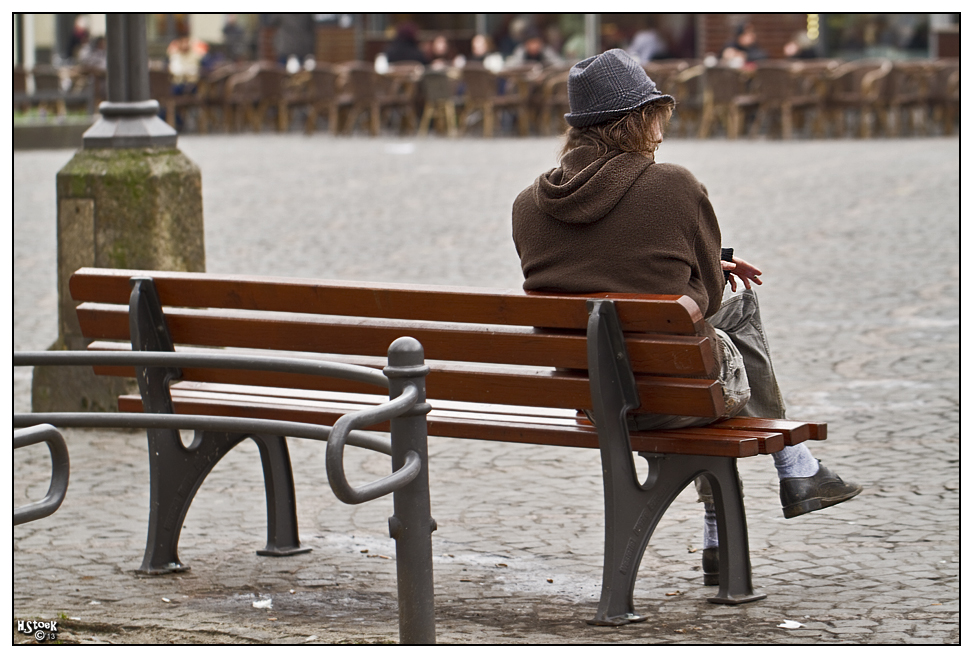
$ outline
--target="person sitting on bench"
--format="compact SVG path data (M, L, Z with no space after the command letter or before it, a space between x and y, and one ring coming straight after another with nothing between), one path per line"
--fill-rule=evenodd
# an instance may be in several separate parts
M705 187L686 169L675 164L655 163L654 155L675 105L674 97L661 93L639 64L619 48L579 62L569 72L568 86L570 113L564 116L569 126L559 166L541 175L515 199L512 212L513 238L521 260L525 289L579 293L612 292L686 295L693 299L706 319L716 364L712 376L722 383L726 405L725 417L742 416L784 419L785 410L772 365L753 284L761 284L761 270L721 248L720 229ZM773 454L778 474L784 517L791 518L848 500L863 491L860 485L845 481L813 457L804 442ZM701 477L696 483L704 505L704 583L718 583L716 514L708 486ZM643 414L629 417L631 431L705 426L720 419ZM738 294L736 276L744 283Z

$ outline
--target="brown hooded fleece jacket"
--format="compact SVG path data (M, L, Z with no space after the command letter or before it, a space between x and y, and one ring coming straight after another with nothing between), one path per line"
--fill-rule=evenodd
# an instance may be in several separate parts
M689 295L697 304L704 317L712 316L720 307L725 280L720 263L721 236L719 227L705 187L686 169L675 164L654 163L654 157L615 150L599 158L595 147L585 146L571 150L561 159L561 166L539 176L532 185L519 194L513 205L513 237L525 275L524 289L579 293L612 292ZM710 324L705 325L714 350L717 377L723 353Z

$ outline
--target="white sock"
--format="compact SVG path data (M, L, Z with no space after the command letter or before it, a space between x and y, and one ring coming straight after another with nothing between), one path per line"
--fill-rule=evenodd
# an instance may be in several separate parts
M819 464L803 442L794 446L788 446L773 455L778 475L780 479L792 477L810 477L817 473ZM714 503L704 503L704 520L703 549L718 547L718 527Z
M704 503L704 521L703 548L705 549L718 547L718 527L715 507L715 503Z
M813 456L804 443L800 443L794 446L787 446L782 450L773 454L776 468L780 479L795 477L809 477L816 474L820 464Z

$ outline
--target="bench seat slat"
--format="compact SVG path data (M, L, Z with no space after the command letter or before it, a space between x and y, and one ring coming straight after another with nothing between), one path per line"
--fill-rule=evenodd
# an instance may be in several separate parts
M268 397L276 401L291 399L304 403L317 402L357 402L363 404L379 404L388 398L384 393L376 395L359 395L329 391L319 391L183 381L173 385L172 391L183 397L198 397L207 399L216 395L235 396ZM790 420L739 416L708 425L708 429L731 429L779 434L783 436L785 445L792 446L805 441L825 440L827 433L827 424ZM585 415L573 408L539 407L530 407L512 404L492 404L472 401L458 401L435 398L436 411L487 414L514 414L522 416L539 416L549 420L562 419L566 423L586 422Z
M326 402L355 402L363 404L379 404L387 399L387 394L369 395L359 395L329 391L317 391L183 381L173 385L172 390L184 397L197 397L205 399L217 395L238 396L242 399L251 399L243 396L268 397L277 401L292 399L303 403ZM740 416L708 425L707 429L728 429L779 434L783 436L785 445L792 446L807 440L825 440L827 432L827 424L781 419L769 419ZM520 405L479 403L474 401L456 401L437 398L435 404L436 412L448 412L529 416L540 416L551 422L559 418L568 424L587 423L586 416L573 408L565 409L553 407L532 407Z
M678 437L683 435L690 436L702 431L709 436L731 438L737 436L742 432L758 441L758 454L770 454L781 451L786 445L784 437L782 433L751 430L733 430L717 428L707 426L703 428L688 428L665 431Z
M735 417L716 423L710 426L731 429L762 429L767 431L784 433L786 445L791 446L806 440L827 440L827 423L804 422L782 419L769 419L745 417Z
M280 388L191 382L183 381L172 386L173 393L185 398L209 399L217 397L229 399L252 400L268 399L274 402L291 401L303 405L323 404L327 405L344 404L377 405L388 400L387 393L377 394L360 394L329 391L315 391ZM461 402L436 398L434 407L437 412L452 414L472 414L487 417L512 416L535 416L553 422L575 424L585 415L573 409L473 402Z
M297 404L302 406L373 405L383 402L388 398L384 395L359 395L329 391L316 391L190 382L180 382L172 387L173 394L185 399L211 400L216 399L249 402L268 402L272 404ZM788 420L779 420L744 417L739 417L708 425L705 430L715 436L724 435L733 436L733 431L743 431L758 439L760 454L769 454L810 439L818 439L819 433L824 434L819 424ZM432 413L447 416L486 420L504 418L536 417L545 423L566 426L591 425L585 416L573 410L550 407L528 407L520 405L492 404L435 399ZM699 427L666 431L675 435L699 433Z
M438 414L434 410L428 417L428 432L432 436L524 443L565 447L598 448L598 438L594 427L586 422L565 423L563 417L551 422L526 416L499 421L494 417L479 419ZM631 435L632 450L638 452L721 456L741 458L760 454L761 448L769 442L783 443L783 437L779 434L724 430L710 432L706 427L696 430L638 432ZM258 418L333 425L342 414L368 406L359 404L309 405L290 401L286 403L214 397L210 399L179 395L174 389L173 400L176 413ZM143 411L139 396L120 396L118 405L121 411L137 413ZM388 431L388 423L370 428L376 431Z
M413 321L366 320L323 316L309 316L297 319L293 316L247 317L188 309L168 309L165 318L174 342L195 345L292 351L330 352L384 356L391 342L406 334L423 344L427 359L481 362L582 369L587 367L586 337L580 333L550 333L526 327L418 323ZM688 377L705 376L714 365L709 339L695 336L630 336L627 341L633 372ZM129 337L128 312L125 307L86 303L78 307L78 316L84 336L104 340L123 340Z
M691 298L672 295L599 294L559 294L545 293L541 296L519 290L421 285L403 285L274 277L217 275L211 274L81 268L70 280L71 294L76 301L127 304L131 290L129 280L133 276L152 277L163 306L174 306L291 312L438 321L460 321L476 323L583 329L587 326L586 300L599 297L616 298L619 317L624 331L653 332L690 335L698 334L702 326L702 316Z

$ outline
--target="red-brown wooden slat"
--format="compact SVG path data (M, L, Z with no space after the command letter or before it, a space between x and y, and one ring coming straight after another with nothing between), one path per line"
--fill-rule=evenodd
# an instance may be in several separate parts
M526 416L521 423L514 420L499 422L490 417L480 421L462 418L443 417L432 413L428 419L428 428L430 436L438 436L570 447L598 448L597 434L592 426L579 423L575 425L547 424ZM253 401L188 398L177 395L173 397L175 413L256 418L333 425L337 418L351 410L358 409L359 405L337 405L331 408L293 404L271 404ZM640 432L631 434L631 444L633 451L661 453L745 457L759 454L759 439L742 432L734 433L729 431L711 432L704 428L696 432L682 431L675 433L668 431ZM122 412L142 412L141 400L136 396L120 396L119 407ZM388 431L388 423L370 428L378 431Z
M164 306L259 310L419 320L444 321L583 329L587 326L586 299L608 297L618 300L616 306L624 331L697 335L702 327L702 317L695 303L686 296L593 293L581 295L550 293L538 294L515 290L436 286L412 284L404 285L272 277L218 275L214 274L81 268L70 280L71 294L76 301L127 304L130 292L129 279L134 276L152 277Z
M787 446L792 446L807 440L823 440L826 436L826 424L812 423L782 419L765 419L740 416L721 421L709 426L716 428L769 431L782 433Z
M458 401L574 409L592 408L588 378L580 374L551 371L486 371L477 373L474 369L434 364L427 378L427 395L431 398ZM637 411L644 413L676 413L680 415L715 417L721 414L722 392L717 382L706 380L641 377L635 378L642 405ZM183 381L286 388L313 391L337 391L351 393L376 393L376 387L352 381L306 375L254 371L195 368L182 368ZM104 366L94 368L97 375L134 376L134 368Z
M558 397L528 399L528 395L497 396L487 389L472 392L469 396L446 396L443 388L427 386L427 396L437 409L452 411L460 410L485 413L527 415L537 415L549 418L556 415L573 423L585 418L577 409L590 407L590 400L584 392L578 392L575 401L584 404L566 404ZM312 390L308 387L292 388L277 388L259 384L219 383L211 381L199 382L184 380L172 386L173 394L202 396L237 395L260 397L269 397L275 400L293 400L300 404L330 403L336 401L348 401L354 397L370 393L369 400L374 403L374 390L343 390L339 386L323 387L319 390ZM555 386L542 384L535 385L530 392ZM637 411L649 413L656 409L642 409ZM665 403L669 405L676 403L666 398ZM702 400L702 390L695 394ZM641 390L652 392L647 385ZM587 381L583 380L584 386L587 392ZM384 391L378 395L388 395Z
M589 383L586 378L571 374L550 372L532 379L524 377L519 381L505 381L502 375L490 373L481 378L433 370L427 378L427 398L465 404L474 403L575 410L591 407ZM644 405L635 412L644 413L661 413L663 409L678 409L681 415L712 417L719 414L714 407L716 401L722 402L722 392L718 384L699 380L661 380L637 377L636 382ZM375 393L374 387L361 387L352 382L319 378L316 382L307 381L315 386L282 386L293 390L291 394L269 392L276 397L292 397L299 400L327 400L326 391L360 394ZM183 370L184 380L175 387L189 386L218 393L228 391L227 385L242 385L263 388L276 385L271 379L259 377L259 372L250 380L219 381L216 377L209 377L198 383L188 381L189 371ZM296 383L282 378L281 383ZM232 371L221 371L217 374L228 374ZM451 387L454 379L460 383ZM259 394L250 389L249 394Z
M385 355L391 342L405 334L422 342L427 359L434 359L584 369L588 366L586 338L582 333L548 332L522 327L472 325L315 316L273 315L262 317L240 317L219 312L188 309L171 309L166 312L166 321L174 342L191 345L355 354L375 356ZM643 336L629 335L627 345L633 372L694 377L705 376L714 364L708 338L692 336ZM123 340L130 336L127 307L84 302L77 310L82 333L90 339Z
M374 394L360 394L330 391L318 391L192 382L173 383L172 394L185 398L196 398L207 399L217 397L228 399L255 400L268 399L276 403L291 401L300 405L368 404L373 405L387 401L388 393ZM485 417L533 416L545 419L545 422L559 422L573 425L586 416L576 410L547 407L539 407L445 400L441 398L430 398L429 401L436 413L463 416L475 415Z
M779 432L762 431L750 429L751 430L736 430L721 428L716 428L711 425L704 428L707 434L714 436L738 436L741 431L745 431L746 435L758 440L758 448L759 454L771 454L781 450L786 446L784 435ZM686 428L684 429L670 430L671 434L678 435L687 434L691 435L698 432L699 428Z
M807 424L811 431L811 434L808 440L827 440L827 423L817 423L809 422Z

